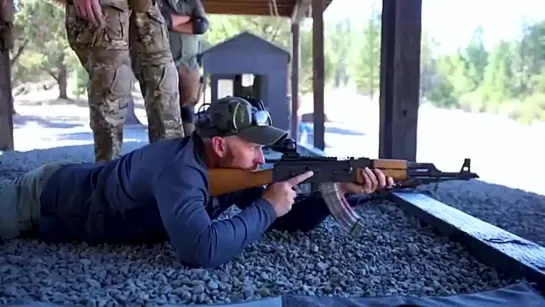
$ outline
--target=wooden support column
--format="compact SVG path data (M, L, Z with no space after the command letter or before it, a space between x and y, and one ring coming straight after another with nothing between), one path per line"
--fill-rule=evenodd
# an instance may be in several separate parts
M380 116L379 157L384 158L416 160L419 99L421 23L422 0L383 0L382 15L380 97Z
M325 120L324 97L325 76L324 69L324 31L323 16L324 0L313 0L312 5L313 31L312 47L313 59L313 82L314 116L313 114L314 128L313 132L314 136L314 147L323 150L325 149Z
M293 8L291 19L292 46L291 61L291 116L291 136L294 140L298 141L299 123L299 118L297 113L300 106L299 103L300 69L300 23L308 14L309 10L311 7L311 0L297 0Z
M10 0L0 0L0 151L13 150L14 148L13 125L13 107L11 81L10 61L9 50L12 48L13 42L11 35L13 19L13 2Z
M299 23L292 23L291 28L292 38L291 43L292 47L291 62L291 136L296 142L298 139L298 130L299 120L298 116L299 102L299 90L300 80L299 76L300 66L300 27Z

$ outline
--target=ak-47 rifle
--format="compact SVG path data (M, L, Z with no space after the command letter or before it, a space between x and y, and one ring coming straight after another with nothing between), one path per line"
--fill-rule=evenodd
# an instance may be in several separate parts
M270 148L283 154L280 159L265 161L273 164L272 168L252 172L238 169L209 169L209 176L210 194L214 196L287 180L312 169L314 175L302 183L311 183L315 184L343 182L354 182L362 185L365 181L356 170L365 168L380 169L388 177L393 177L396 187L414 187L421 184L454 180L467 180L480 177L470 171L470 159L465 159L462 168L459 172L444 172L437 169L433 163L426 163L410 162L405 160L391 159L349 158L341 160L336 157L319 157L301 156L297 151L297 146L294 140L288 138Z
M336 157L319 157L301 156L297 151L296 142L292 139L287 138L272 146L272 150L283 153L279 160L267 160L273 164L272 168L265 169L252 172L238 169L209 169L209 182L210 194L214 196L283 181L310 170L313 171L313 176L301 183L319 184L319 189L322 196L336 220L352 234L356 236L363 225L360 225L360 218L347 203L337 183L345 182L364 183L364 179L357 170L366 168L379 169L388 177L393 177L396 188L412 188L422 184L455 180L467 180L480 177L470 171L470 159L465 159L462 168L459 172L443 172L437 169L433 163L422 163L396 159L349 158L341 160Z

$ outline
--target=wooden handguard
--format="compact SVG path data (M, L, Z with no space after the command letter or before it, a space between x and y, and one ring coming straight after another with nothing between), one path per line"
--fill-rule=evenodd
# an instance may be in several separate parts
M378 169L382 171L386 177L390 177L394 179L394 182L404 181L408 179L408 169L406 160L386 159L377 159L373 160L374 168ZM365 182L364 178L358 171L357 176L356 183L361 184Z

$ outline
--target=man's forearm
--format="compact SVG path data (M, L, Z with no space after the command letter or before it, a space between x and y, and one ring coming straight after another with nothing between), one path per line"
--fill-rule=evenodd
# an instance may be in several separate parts
M238 255L250 244L256 241L272 224L276 218L276 214L272 205L262 198L244 209L242 212L230 219L218 221L212 223L203 228L204 222L200 221L190 220L183 222L187 225L193 225L197 227L193 229L186 228L174 231L173 244L178 254L179 259L185 263L196 267L215 268L229 261L234 257ZM188 242L185 236L195 238L195 239Z
M192 26L191 16L178 15L178 14L171 13L170 15L172 31L179 32L191 34L193 25Z
M173 25L173 31L180 33L191 34L193 34L193 26L192 21L189 21L189 22L174 24Z

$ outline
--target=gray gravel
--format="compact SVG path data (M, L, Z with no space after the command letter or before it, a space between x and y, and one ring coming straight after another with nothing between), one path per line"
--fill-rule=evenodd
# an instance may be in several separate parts
M0 303L12 304L33 301L49 302L61 305L100 306L143 305L236 302L286 294L342 296L374 296L400 294L411 295L442 295L473 292L496 288L513 282L469 255L463 247L438 236L428 228L423 228L417 220L407 216L396 206L390 203L376 201L361 206L358 210L368 225L363 237L357 240L351 239L330 219L319 228L310 233L289 235L277 232L269 233L259 242L246 249L244 253L219 269L187 269L176 262L171 248L167 243L150 246L89 246L85 244L48 245L32 240L16 240L0 246ZM21 154L8 153L0 157L0 173L12 177L44 162L68 158L75 161L92 158L91 146L84 149L57 149ZM237 213L234 208L229 214Z
M452 181L439 184L435 191L435 184L419 187L419 190L432 197L453 207L457 208L482 220L497 226L512 233L541 245L545 247L545 227L542 226L545 219L545 196L521 190L494 184L490 184L480 180L472 180L468 182Z

